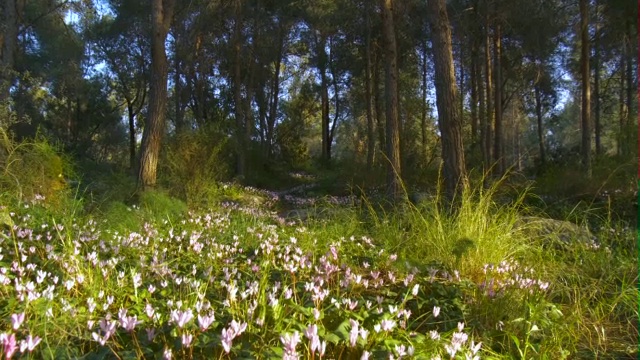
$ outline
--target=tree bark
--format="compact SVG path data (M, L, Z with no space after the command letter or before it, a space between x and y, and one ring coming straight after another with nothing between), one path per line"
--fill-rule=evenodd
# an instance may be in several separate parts
M138 180L138 187L144 190L156 186L157 166L162 138L165 130L165 117L167 97L167 78L168 68L165 42L173 16L173 12L176 0L153 0L152 5L151 73L149 112L147 122L144 129L140 154L140 162Z
M475 45L475 40L472 39L471 61L470 86L470 92L471 100L470 98L471 122L471 142L475 145L477 140L478 128L478 84L477 53L477 49Z
M393 0L381 0L385 62L385 90L386 112L386 138L387 174L387 192L390 199L393 203L397 203L402 202L403 195L402 190L400 148L399 119L398 108L398 78L397 61L396 38L393 15L394 13L393 5Z
M546 163L545 149L544 142L544 132L542 118L542 106L540 90L537 84L534 86L535 98L536 114L537 120L539 152L540 158L541 166L544 167Z
M626 110L625 91L625 74L624 74L626 66L626 55L625 53L626 43L623 39L622 47L623 51L620 56L620 62L619 66L620 70L619 97L619 128L618 141L617 154L620 156L626 155L626 151L625 136L624 134L626 126L626 116L627 108Z
M280 86L280 71L282 60L285 55L283 53L284 51L285 33L281 26L278 33L279 39L277 57L275 60L275 67L272 81L271 98L270 100L269 115L267 119L266 142L267 149L266 150L267 158L270 159L273 154L273 142L275 123L277 119L277 112L279 100Z
M369 1L365 0L365 21L366 25L365 34L365 58L366 62L365 67L365 101L367 125L367 170L372 170L375 157L375 135L373 113L372 108L371 69L372 65L371 56L371 31L370 10Z
M493 92L493 86L492 61L490 41L490 24L488 11L487 7L485 14L485 26L484 33L485 37L484 41L485 69L486 93L486 111L485 128L483 146L483 158L486 167L491 167L491 161L492 129L494 118L494 110L492 98Z
M422 151L425 162L428 158L427 137L427 115L428 111L427 92L428 85L427 82L428 69L427 54L427 43L425 39L422 45L422 75L421 90L422 94L421 119L421 129Z
M494 155L494 161L496 162L495 175L500 176L504 173L505 167L505 161L503 149L503 121L502 96L502 92L501 49L501 28L499 23L495 23L493 38L494 44L494 72L495 78L494 82L495 86L494 93L495 118L494 133L494 147L493 151Z
M594 99L595 107L594 111L595 131L595 150L597 155L602 155L602 150L601 137L602 129L600 117L600 62L599 39L600 33L598 15L598 0L595 0L595 9L596 13L595 18L595 22L594 51Z
M582 96L581 125L582 123L582 140L581 145L582 165L585 173L588 178L592 177L591 158L591 146L590 115L590 74L589 57L590 53L589 48L588 15L588 0L580 0L579 4L580 14L581 50L581 58L580 62L581 66Z
M633 92L633 68L634 56L632 50L631 40L633 32L632 24L627 19L627 33L625 37L626 39L626 51L625 53L627 57L626 62L626 102L625 121L626 127L624 132L625 136L624 142L627 147L627 154L631 153L631 148L633 141L631 134L631 123L630 114L632 110Z
M436 97L439 119L438 123L442 138L442 156L444 163L443 173L445 184L445 194L451 200L458 198L466 184L463 139L462 141L461 119L456 101L458 95L453 61L450 26L447 13L445 0L428 0L429 19L432 32L432 39L434 56L435 74Z
M235 124L236 163L236 175L241 178L245 178L246 166L246 146L244 143L244 125L245 121L244 117L243 104L241 92L242 88L242 73L241 69L242 59L242 0L235 0L235 19L233 40L234 56L233 92L234 96Z
M317 47L318 69L321 79L321 96L322 146L321 160L326 166L330 161L331 154L330 151L330 132L329 125L330 127L329 111L328 80L326 72L327 70L327 54L325 49L326 43L326 37L324 34L320 34L317 43Z

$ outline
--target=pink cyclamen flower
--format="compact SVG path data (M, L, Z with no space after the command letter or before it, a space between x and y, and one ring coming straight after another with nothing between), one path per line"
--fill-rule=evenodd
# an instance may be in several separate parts
M389 331L393 329L394 326L395 328L396 322L392 320L391 320L386 319L382 320L380 324L383 331Z
M3 334L3 347L6 359L10 359L16 351L18 347L16 343L16 339L15 334L14 335L13 333L9 335Z
M296 331L292 334L287 333L279 338L284 346L284 353L283 358L292 359L297 359L298 357L296 350L297 345L300 341L300 337L298 332Z
M434 317L438 317L438 316L440 312L440 307L436 306L434 306L433 311L433 313Z
M182 343L183 347L187 348L190 347L191 344L193 339L193 335L191 334L183 334L182 337Z
M192 311L189 309L185 311L172 310L171 315L171 319L179 328L183 328L186 324L192 320L194 316Z
M222 329L221 338L221 342L224 350L227 354L231 351L232 341L234 337L234 331L230 329L224 328Z
M350 333L350 345L351 347L355 347L359 333L359 325L357 321L355 320L350 319L351 328Z
M14 330L18 330L24 321L25 319L25 312L18 314L12 314L11 317L12 326Z
M213 313L209 313L211 314L205 316L199 315L198 316L198 323L201 331L206 331L213 322L214 320L215 322L215 317Z
M20 352L23 353L27 350L31 353L40 342L41 338L37 336L35 337L30 336L32 335L28 335L26 339L27 340L22 340L20 343Z

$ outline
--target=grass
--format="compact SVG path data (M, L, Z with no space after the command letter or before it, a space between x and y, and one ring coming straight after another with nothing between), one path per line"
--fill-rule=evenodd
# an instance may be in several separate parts
M522 190L506 202L500 181L487 189L480 186L467 189L457 201L459 208L453 212L439 195L394 211L377 203L374 197L344 197L320 196L321 188L310 198L306 192L275 192L222 183L210 188L208 206L191 207L162 191L146 192L133 203L119 192L109 201L109 192L103 192L97 205L83 192L61 189L50 197L24 190L18 198L9 181L5 185L0 212L0 356L46 359L229 358L382 359L393 358L440 359L553 359L636 358L638 351L638 309L636 229L613 215L574 206L553 208L561 217L592 228L600 243L594 247L576 241L563 247L543 246L517 224L522 215L545 217L547 209L531 205L532 193ZM310 207L305 221L282 218L277 211ZM15 174L21 161L16 159L9 168Z

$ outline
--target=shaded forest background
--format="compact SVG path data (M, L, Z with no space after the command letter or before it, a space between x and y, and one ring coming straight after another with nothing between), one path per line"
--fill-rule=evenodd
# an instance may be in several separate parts
M133 190L161 186L192 205L203 205L218 182L232 180L259 187L285 187L289 171L320 171L334 176L352 188L383 188L394 202L402 198L405 189L432 189L442 177L446 193L453 197L467 181L488 174L496 179L507 172L519 174L542 191L562 195L591 196L603 190L635 190L634 174L637 167L637 4L627 0L562 1L552 0L392 1L352 0L116 1L3 0L0 40L0 99L3 125L17 140L41 136L57 146L75 163L74 173L85 185L110 176Z

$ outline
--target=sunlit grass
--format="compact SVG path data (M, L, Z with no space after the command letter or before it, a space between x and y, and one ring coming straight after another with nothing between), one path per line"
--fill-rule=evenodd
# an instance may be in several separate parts
M599 249L578 244L562 249L545 249L528 239L516 224L524 209L522 197L508 204L498 202L496 188L469 190L459 199L460 209L452 213L438 197L397 212L377 208L369 198L287 199L294 204L307 204L317 210L306 220L282 219L273 207L281 194L228 184L220 203L205 211L186 212L182 205L157 193L142 206L115 205L101 216L82 216L76 211L52 208L43 197L10 203L1 210L12 220L3 225L0 252L0 352L3 357L64 358L310 358L316 359L405 358L582 358L632 356L637 352L637 264L628 250L611 245L627 242L631 232L604 222ZM23 314L26 319L20 325L14 320Z

